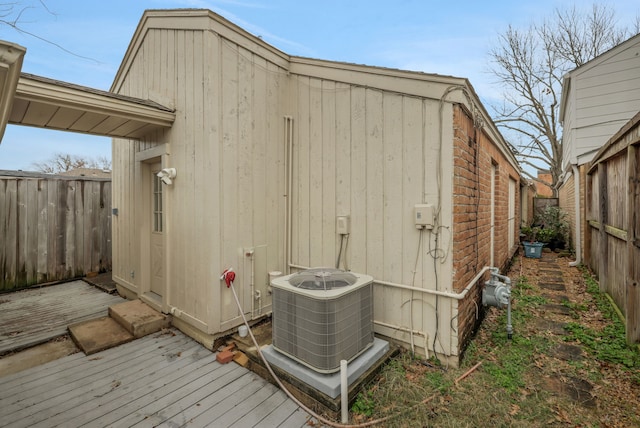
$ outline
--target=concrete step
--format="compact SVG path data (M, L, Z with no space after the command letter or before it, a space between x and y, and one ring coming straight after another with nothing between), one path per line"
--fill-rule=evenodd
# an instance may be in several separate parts
M169 327L171 321L170 317L157 312L153 309L139 300L133 300L117 304L109 307L108 316L73 324L68 327L69 332L76 345L87 355L111 348Z
M137 338L153 333L170 326L170 317L156 311L138 299L125 302L121 303L109 307L109 316L119 323L132 335Z
M107 316L70 325L68 329L73 340L76 344L87 356L128 342L133 340L134 336L121 326L118 322Z

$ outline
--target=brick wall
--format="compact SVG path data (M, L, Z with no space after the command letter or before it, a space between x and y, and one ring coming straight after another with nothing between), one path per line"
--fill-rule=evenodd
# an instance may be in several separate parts
M550 198L553 197L553 191L551 187L539 182L535 182L537 196ZM537 178L546 182L552 183L552 176L550 172L545 170L538 170L537 173Z
M520 176L485 133L474 129L472 120L467 110L457 105L454 109L454 167L453 252L454 284L456 291L461 291L483 267L491 264L491 175L495 174L494 214L495 218L494 235L494 265L503 269L507 266L513 254L518 248L518 234L520 222ZM465 348L476 325L478 311L481 306L481 286L477 286L458 304L458 340L460 352ZM508 207L510 177L515 181L515 210L516 218L513 222L514 244L513 248L508 248L509 236Z
M559 190L559 207L567 214L570 225L570 235L572 248L576 250L576 225L575 198L576 184L579 184L580 202L580 223L579 228L581 247L582 252L581 257L585 258L584 248L584 244L586 225L585 195L586 183L586 171L588 164L584 164L578 168L579 174L579 178L572 174L570 178L563 185ZM579 179L579 183L575 181Z
M577 177L572 174L568 180L560 188L558 193L559 201L559 206L567 215L567 219L570 225L570 236L572 248L575 248L575 242L574 231L576 221L575 210L575 186Z

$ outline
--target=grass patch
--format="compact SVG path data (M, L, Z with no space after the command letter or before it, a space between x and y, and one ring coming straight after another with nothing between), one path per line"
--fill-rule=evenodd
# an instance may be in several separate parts
M518 278L515 286L511 290L511 294L513 302L516 303L521 310L520 312L526 315L527 313L526 309L532 309L544 304L548 303L548 299L538 294L525 275Z
M459 427L463 426L532 427L561 426L599 426L613 416L619 426L636 426L638 421L634 403L619 399L613 394L620 388L609 386L619 373L626 379L637 378L636 382L627 382L619 394L629 397L640 385L640 363L637 352L625 344L624 327L596 282L585 272L583 279L590 296L580 292L577 302L568 304L575 318L567 326L568 336L539 331L534 324L541 315L540 307L550 302L542 295L532 268L530 276L520 275L512 288L512 311L513 339L508 340L506 330L506 309L488 308L485 318L476 335L467 347L460 368L445 367L436 359L422 360L404 351L386 365L380 374L357 398L352 408L352 424L392 416L381 427ZM604 417L571 401L565 395L550 388L547 384L572 378L585 379L600 387L594 395L602 407L609 409ZM561 361L551 356L549 350L564 340L578 343L590 357L577 361ZM608 320L592 325L587 322L589 315L600 311ZM462 381L455 383L457 379L479 361L483 364ZM610 397L602 396L605 388Z
M569 323L566 329L570 333L564 340L577 342L583 345L598 361L613 364L618 364L627 369L633 370L636 377L640 380L640 376L636 373L640 370L640 355L636 349L626 344L625 327L604 293L599 289L599 285L589 272L584 268L582 272L587 290L591 295L597 308L608 321L602 330L597 330L579 323Z

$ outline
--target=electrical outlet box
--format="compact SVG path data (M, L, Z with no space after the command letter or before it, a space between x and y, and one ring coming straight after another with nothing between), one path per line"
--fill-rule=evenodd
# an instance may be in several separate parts
M427 229L431 230L434 226L434 206L431 204L416 204L414 207L414 220L416 228L421 229Z
M338 216L336 220L336 232L341 235L345 235L350 233L350 217L348 216Z

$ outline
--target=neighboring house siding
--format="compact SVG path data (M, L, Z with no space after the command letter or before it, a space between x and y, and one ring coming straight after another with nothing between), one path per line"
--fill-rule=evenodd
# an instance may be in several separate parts
M563 123L563 140L564 148L563 169L567 169L568 164L577 162L578 156L597 150L630 119L640 110L640 34L621 44L591 61L567 74L566 78L571 80L563 95L566 104L563 110L564 115L561 119ZM588 162L592 156L583 161Z

